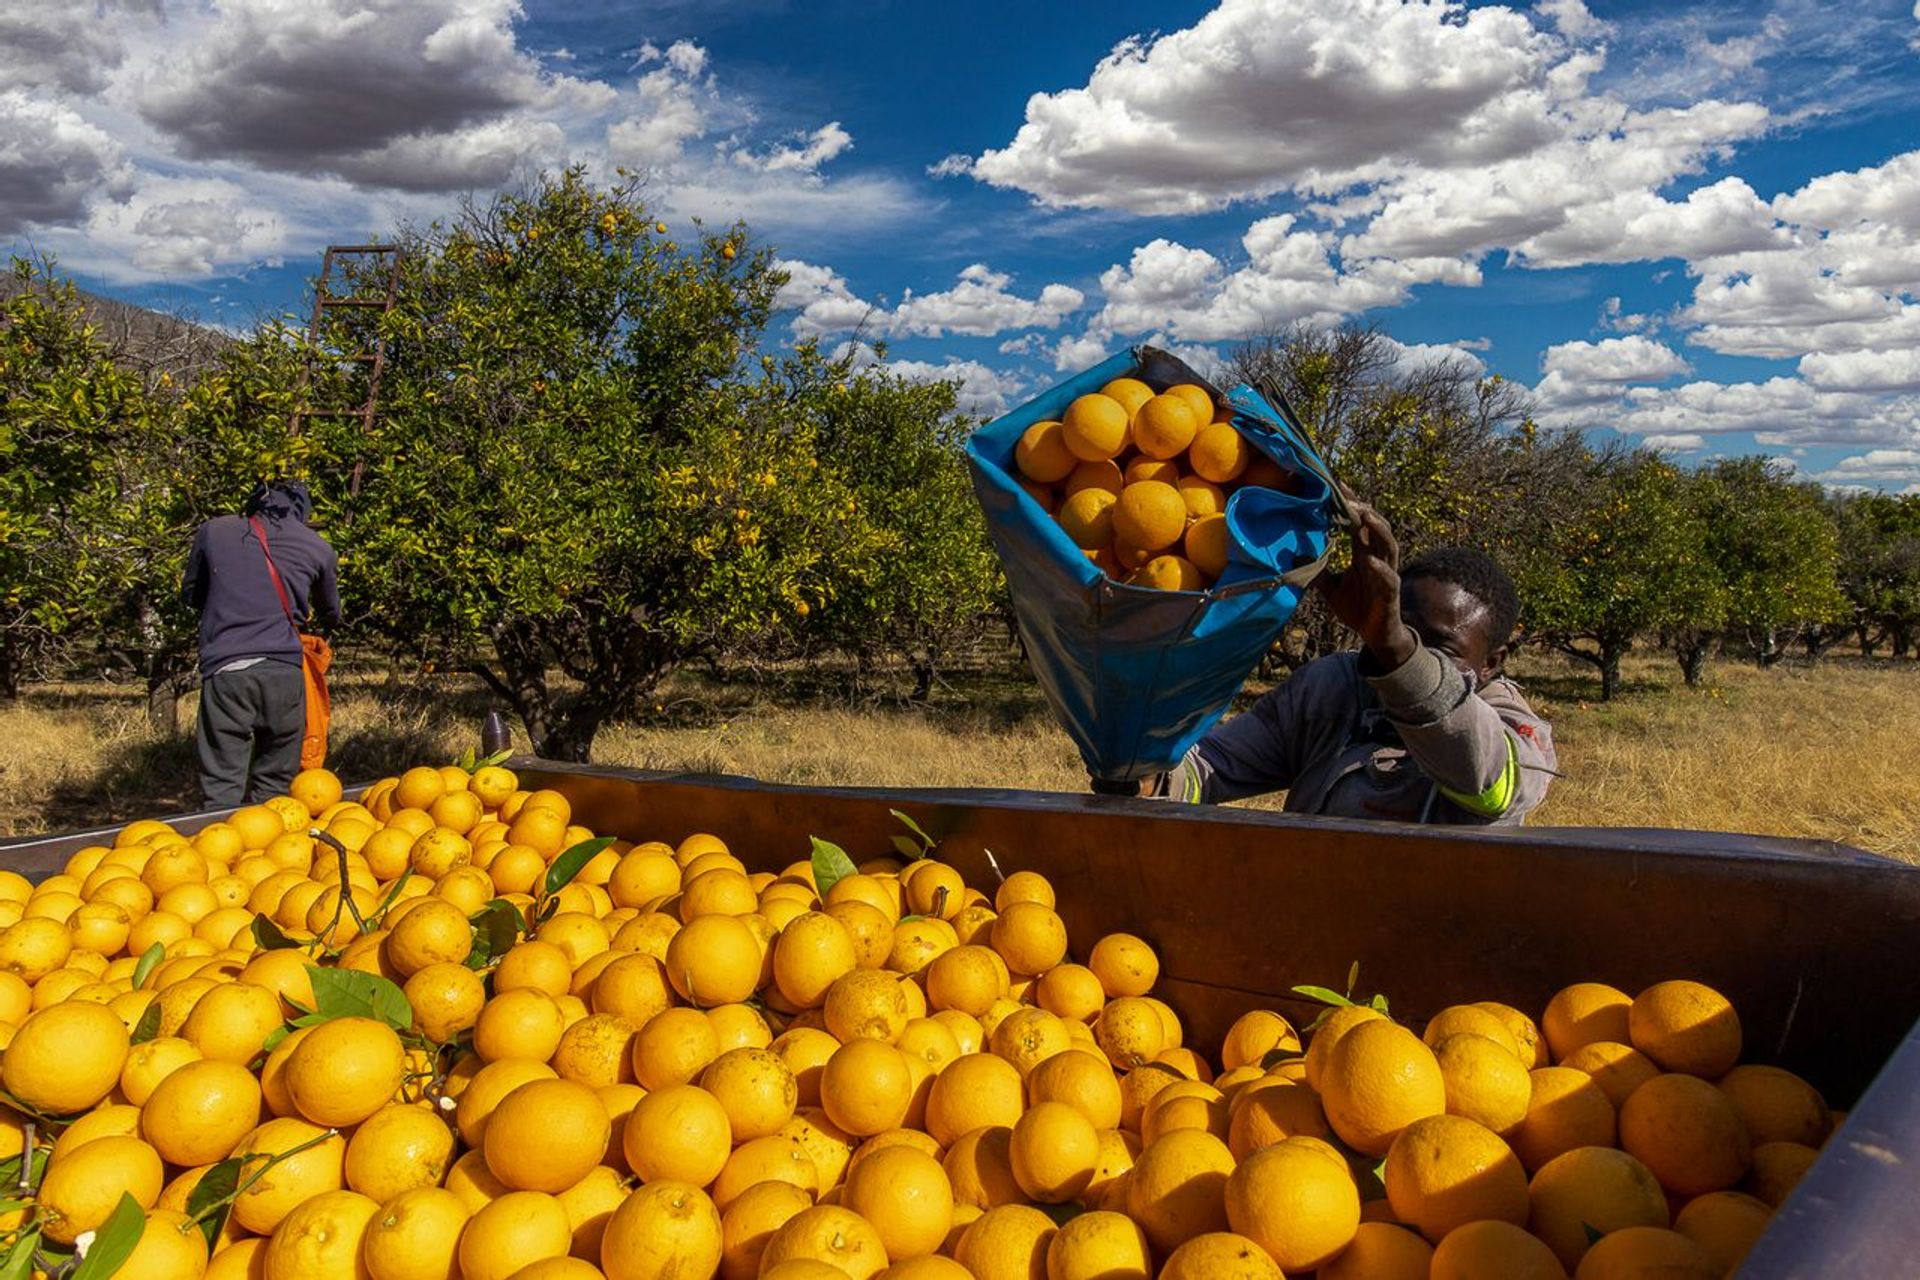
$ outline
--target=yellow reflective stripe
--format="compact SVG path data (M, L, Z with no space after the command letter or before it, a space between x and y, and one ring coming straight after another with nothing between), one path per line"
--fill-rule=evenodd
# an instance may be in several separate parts
M1184 781L1182 800L1186 803L1193 804L1199 804L1202 800L1201 781L1197 770L1187 765L1183 765L1181 771Z
M1508 810L1517 794L1519 769L1516 748L1511 732L1505 735L1507 754L1505 766L1493 784L1477 794L1457 791L1443 786L1439 788L1443 795L1475 815L1483 817L1498 817Z

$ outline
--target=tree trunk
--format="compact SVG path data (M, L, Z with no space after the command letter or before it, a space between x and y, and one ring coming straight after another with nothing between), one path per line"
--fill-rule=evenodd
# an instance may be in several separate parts
M1754 647L1757 664L1763 669L1771 668L1779 661L1780 655L1777 629L1767 628L1759 632L1758 637L1754 642Z
M24 664L24 658L15 642L3 632L0 632L0 697L10 701L19 698Z
M1700 688L1704 682L1704 675L1709 645L1704 639L1685 643L1679 647L1678 654L1685 685L1690 688Z
M1857 626L1858 641L1862 656L1866 658L1873 658L1878 639L1872 634L1870 625L1863 622Z
M173 676L150 673L147 680L147 716L150 728L163 739L170 740L179 735L179 697Z
M1907 658L1912 640L1911 628L1904 624L1890 624L1888 628L1889 642L1893 658Z
M528 740L537 754L546 755L541 745L547 741L553 730L555 711L547 681L546 656L538 638L525 629L508 626L495 630L494 645L502 673L497 677L482 667L476 672L509 701L525 727Z
M1602 684L1601 701L1607 702L1612 700L1620 685L1620 660L1625 647L1602 642L1599 664Z

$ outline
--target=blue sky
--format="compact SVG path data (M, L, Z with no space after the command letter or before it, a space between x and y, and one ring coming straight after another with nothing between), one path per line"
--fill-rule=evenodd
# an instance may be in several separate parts
M1217 3L855 3L851 0L222 0L13 0L0 15L0 242L51 252L93 289L239 326L263 312L300 311L320 248L444 213L460 199L569 161L641 168L667 220L746 218L792 272L774 337L880 335L902 373L960 378L969 406L993 414L1127 343L1156 339L1205 364L1244 339L1297 320L1377 322L1418 361L1462 355L1536 389L1546 422L1622 432L1690 458L1768 451L1831 483L1920 491L1920 110L1920 6L1909 0L1840 3L1432 5L1391 0L1227 0Z

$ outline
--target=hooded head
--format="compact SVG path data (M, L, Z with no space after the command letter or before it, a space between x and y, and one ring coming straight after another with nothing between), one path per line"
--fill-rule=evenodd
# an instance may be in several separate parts
M310 516L313 504L309 490L304 483L296 480L274 480L258 484L249 496L244 509L244 515L282 519L290 517L304 523Z

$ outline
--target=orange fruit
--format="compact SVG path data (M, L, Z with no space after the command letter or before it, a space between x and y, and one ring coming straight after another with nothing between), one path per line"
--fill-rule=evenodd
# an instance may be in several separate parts
M1687 1198L1735 1186L1748 1170L1753 1154L1752 1143L1738 1113L1725 1095L1703 1080L1684 1074L1663 1074L1642 1085L1621 1106L1618 1123L1620 1146L1643 1162L1670 1193Z
M964 1230L954 1249L954 1259L977 1280L1045 1280L1047 1273L1047 1252L1057 1229L1052 1219L1039 1210L1025 1204L1009 1204L990 1208Z
M703 915L686 922L668 944L665 962L669 980L680 996L699 1007L739 1002L752 995L758 986L762 968L761 947L751 930L741 920L729 915Z
M1118 402L1129 415L1136 413L1141 405L1156 395L1149 385L1138 379L1130 377L1120 377L1111 380L1100 388L1100 393Z
M1057 904L1055 892L1047 879L1041 873L1025 870L1019 870L1006 875L996 890L993 905L996 911L1004 911L1010 903L1018 901L1032 901L1053 909Z
M906 1023L913 1014L897 974L888 970L854 969L837 978L828 989L823 1004L826 1029L843 1042L866 1038L891 1044L897 1040Z
M1635 1226L1612 1232L1594 1243L1580 1263L1576 1280L1635 1280L1640 1277L1658 1276L1665 1280L1719 1280L1722 1274L1702 1247L1681 1233L1659 1227Z
M247 1157L241 1164L239 1182L246 1183L257 1174L262 1175L235 1199L231 1211L232 1221L245 1230L263 1234L272 1233L295 1208L322 1194L339 1190L344 1186L343 1171L347 1141L339 1136L325 1137L325 1129L296 1118L285 1117L267 1121L235 1145L233 1155ZM286 1154L304 1146L297 1154Z
M71 1245L81 1233L97 1230L115 1210L123 1194L132 1196L144 1209L153 1207L162 1190L164 1173L160 1155L145 1141L129 1136L105 1136L69 1149L62 1160L49 1162L36 1195L45 1236L59 1244Z
M1185 452L1192 443L1199 429L1201 420L1197 418L1193 409L1178 395L1162 394L1146 400L1132 413L1131 430L1134 444L1144 456L1160 460L1170 460Z
M1329 1123L1346 1144L1366 1154L1384 1155L1402 1129L1416 1120L1446 1112L1445 1083L1436 1057L1412 1032L1384 1019L1360 1022L1337 1041L1328 1057L1319 1087Z
M1087 487L1068 496L1059 508L1058 520L1069 539L1084 550L1097 551L1110 545L1113 540L1115 509L1119 499L1115 493L1102 487Z
M471 950L472 928L466 915L452 904L439 899L427 898L410 907L393 927L382 945L387 961L404 978L429 965L441 963L463 964Z
M809 912L791 920L781 932L774 946L774 981L782 998L797 1011L821 1006L832 983L855 968L857 959L853 936L839 920L822 912Z
M822 1187L832 1187L840 1182L849 1164L856 1139L833 1123L823 1110L818 1108L801 1108L778 1136L790 1137L804 1148L814 1163Z
M1184 558L1208 581L1216 579L1226 570L1231 555L1232 537L1224 514L1206 514L1195 518L1186 531L1183 544Z
M1364 1022L1382 1019L1384 1015L1366 1005L1352 1005L1335 1008L1311 1033L1304 1057L1305 1083L1317 1090L1321 1088L1321 1074L1333 1049L1342 1038L1356 1026Z
M1633 1001L1624 992L1602 983L1575 983L1561 990L1549 1001L1540 1023L1556 1063L1561 1061L1583 1045L1596 1041L1628 1042L1628 1011Z
M1173 1130L1143 1148L1126 1178L1125 1211L1143 1227L1156 1250L1163 1254L1199 1234L1228 1230L1227 1182L1236 1165L1224 1141L1196 1129ZM1354 1212L1357 1223L1358 1205L1356 1191Z
M1149 944L1135 935L1124 933L1113 933L1098 939L1086 963L1099 980L1108 998L1146 995L1158 979L1160 967L1158 958Z
M1717 1086L1739 1115L1755 1146L1783 1141L1818 1147L1831 1131L1831 1116L1824 1099L1811 1085L1794 1074L1777 1067L1750 1064L1737 1066L1718 1080Z
M1660 1073L1660 1069L1640 1051L1624 1044L1608 1041L1595 1041L1582 1046L1564 1059L1561 1065L1587 1072L1617 1109L1638 1086Z
M567 994L570 988L572 963L568 955L553 943L536 940L528 940L516 944L502 957L494 970L493 986L496 993L525 988L539 990L554 998Z
M431 1107L413 1104L389 1104L357 1126L345 1148L344 1175L347 1187L384 1204L405 1191L439 1186L453 1158L454 1132Z
M798 1104L798 1087L793 1074L779 1055L763 1048L738 1048L719 1055L702 1073L698 1084L719 1102L727 1115L732 1142L736 1145L777 1133L792 1117Z
M636 1032L632 1024L620 1016L611 1014L590 1014L570 1023L563 1031L550 1063L559 1076L595 1088L634 1079ZM564 1009L569 996L559 1001Z
M363 1241L380 1207L370 1199L352 1191L336 1190L316 1195L293 1208L273 1234L263 1253L263 1280L349 1280L366 1274L362 1257Z
M1493 1013L1472 1005L1454 1005L1442 1010L1431 1019L1423 1030L1422 1041L1432 1048L1452 1035L1461 1034L1478 1035L1493 1042L1510 1055L1519 1058L1518 1046L1503 1020Z
M1084 1114L1062 1102L1040 1102L1025 1112L1014 1125L1008 1153L1015 1179L1028 1198L1040 1203L1064 1203L1078 1197L1092 1180L1100 1149L1098 1131Z
M141 1135L167 1161L182 1168L211 1163L225 1157L260 1122L261 1090L257 1080L243 1067L227 1061L205 1060L187 1063L161 1080L141 1109Z
M462 1141L469 1147L478 1148L483 1144L485 1130L493 1112L504 1098L522 1085L535 1080L550 1080L558 1077L550 1064L527 1059L504 1058L479 1067L458 1093L454 1119Z
M1054 1054L1036 1065L1026 1076L1026 1093L1030 1105L1052 1102L1068 1105L1078 1111L1097 1130L1118 1129L1122 1114L1122 1098L1119 1083L1106 1062L1094 1053L1083 1050L1068 1050Z
M202 1277L208 1260L208 1245L198 1226L192 1224L187 1214L179 1210L159 1208L148 1212L134 1248L113 1274L121 1280L174 1280L178 1277Z
M1167 394L1181 399L1187 404L1196 423L1202 424L1214 421L1218 415L1217 409L1212 396L1205 388L1193 383L1182 383L1169 387Z
M1453 1231L1434 1248L1428 1280L1483 1280L1496 1276L1504 1280L1567 1280L1567 1273L1548 1245L1519 1227L1503 1221L1491 1220L1466 1224Z
M541 1259L565 1257L571 1248L572 1230L565 1209L553 1195L530 1191L513 1191L490 1201L475 1212L460 1235L457 1255L462 1280L508 1280L517 1270Z
M473 1048L482 1059L489 1062L511 1057L542 1061L549 1059L557 1048L564 1027L560 1007L544 992L528 987L501 992L485 1003L474 1025Z
M1529 1230L1548 1244L1568 1270L1575 1268L1588 1249L1594 1233L1603 1234L1631 1226L1665 1226L1668 1222L1667 1197L1650 1169L1626 1152L1604 1147L1583 1147L1564 1153L1538 1169L1530 1184Z
M1254 453L1239 432L1228 423L1211 423L1200 428L1188 451L1188 469L1195 475L1216 484L1224 484L1238 479L1246 469Z
M1141 551L1158 552L1174 546L1184 536L1187 520L1187 507L1178 490L1162 482L1146 481L1126 486L1114 505L1112 526L1115 539Z
M339 778L329 770L322 768L303 769L295 775L288 787L288 796L302 804L309 815L316 816L329 807L340 802L343 796L343 787Z
M456 1194L431 1184L403 1191L383 1201L365 1230L363 1254L368 1280L414 1280L418 1277L449 1277L458 1274L458 1242L469 1219L469 1209Z
M1704 1250L1714 1265L1716 1275L1732 1275L1767 1226L1773 1210L1764 1202L1739 1191L1711 1192L1688 1201L1674 1218L1673 1229L1688 1237Z
M1537 1069L1530 1073L1531 1087L1527 1115L1508 1138L1526 1170L1536 1171L1561 1153L1585 1146L1613 1147L1617 1133L1616 1114L1612 1105L1592 1078L1572 1068L1556 1066Z
M940 1248L952 1225L954 1200L951 1182L938 1160L924 1151L898 1144L881 1149L851 1165L845 1182L842 1203L866 1220L878 1234L888 1259L897 1260L932 1254Z
M695 1080L720 1053L717 1034L711 1021L698 1010L677 1007L663 1010L647 1022L633 1037L632 1050L633 1074L638 1083L651 1091Z
M1415 1120L1395 1139L1386 1159L1384 1181L1395 1218L1420 1230L1431 1241L1437 1242L1455 1227L1471 1221L1494 1219L1525 1225L1528 1212L1528 1183L1520 1162L1496 1134L1473 1121L1449 1114Z
M1302 1136L1326 1139L1333 1136L1317 1094L1302 1084L1277 1080L1248 1087L1248 1092L1231 1107L1227 1141L1236 1158L1243 1160L1254 1152L1290 1137Z
M1475 1006L1493 1014L1501 1020L1514 1040L1522 1061L1530 1070L1550 1064L1550 1051L1546 1040L1538 1025L1524 1013L1514 1007L1497 1002L1475 1002Z
M1183 475L1174 483L1185 505L1191 531L1192 524L1211 517L1224 515L1227 499L1225 491L1218 485L1197 475Z
M1127 465L1123 473L1123 485L1146 480L1154 480L1177 485L1181 475L1178 461L1158 459L1142 455L1134 457Z
M439 1044L451 1041L456 1035L473 1027L485 1004L485 989L480 975L462 964L443 963L430 965L416 971L404 984L403 990L414 1013L414 1027L430 1041Z
M121 1093L136 1107L144 1104L156 1086L169 1074L188 1063L199 1060L202 1055L190 1042L178 1037L158 1037L131 1047L120 1077L119 1086Z
M1070 455L1081 461L1111 459L1122 453L1128 444L1129 413L1120 401L1095 393L1078 397L1068 407L1061 421L1062 429L1061 438Z
M753 1186L766 1181L779 1181L804 1191L810 1202L821 1190L818 1171L806 1149L794 1138L776 1134L750 1140L733 1149L719 1173L707 1190L724 1216L731 1203Z
M1025 1088L1017 1067L991 1054L969 1054L953 1062L935 1078L926 1103L925 1130L941 1144L950 1145L966 1134L986 1126L1002 1126L1011 1129L1025 1109Z
M1362 1221L1350 1245L1316 1272L1318 1280L1428 1280L1434 1247L1416 1233L1398 1225L1375 1221Z
M1070 497L1084 489L1100 489L1117 496L1124 484L1123 474L1115 461L1104 460L1080 462L1069 475L1064 486L1066 496Z
M1753 1148L1751 1170L1740 1188L1773 1207L1778 1209L1818 1157L1818 1149L1794 1142L1769 1142Z
M106 1006L88 1001L57 1004L31 1013L15 1032L0 1059L0 1081L9 1094L39 1111L57 1116L79 1111L99 1103L118 1084L130 1050L130 1032L119 1016Z
M1025 1202L1025 1196L1013 1174L1011 1163L1011 1129L1003 1126L990 1126L972 1130L949 1144L942 1163L952 1185L957 1202L987 1209L1000 1205Z
M1658 983L1646 989L1632 1001L1628 1014L1630 1042L1665 1071L1683 1073L1713 1080L1729 1072L1739 1060L1742 1039L1739 1019L1731 1003L1716 990L1696 982L1677 980Z
M289 1099L302 1116L314 1123L335 1128L360 1122L391 1101L400 1089L406 1070L406 1054L396 1034L385 1024L366 1018L339 1018L315 1026L286 1059L282 1077Z
M609 1143L611 1120L594 1090L569 1080L531 1080L508 1093L495 1108L485 1127L483 1150L489 1168L501 1182L516 1189L557 1194L576 1184L601 1162Z
M1531 1079L1526 1065L1514 1054L1485 1036L1467 1032L1450 1035L1436 1043L1434 1053L1444 1082L1448 1114L1466 1117L1505 1137L1511 1135L1524 1120L1531 1098Z
M1318 1144L1306 1139L1287 1139L1256 1152L1236 1166L1224 1186L1226 1215L1232 1231L1258 1243L1283 1270L1311 1270L1337 1255L1352 1240L1360 1222L1359 1192L1344 1166L1329 1158Z
M716 1180L732 1149L726 1111L712 1095L694 1085L673 1085L648 1094L635 1104L623 1132L623 1146L629 1166L645 1183L665 1179L703 1188Z
M1153 558L1127 576L1125 581L1132 585L1156 590L1177 591L1196 591L1202 589L1204 582L1198 568L1183 557L1172 555L1161 555Z
M779 1264L790 1260L808 1260L829 1263L854 1280L868 1280L886 1268L889 1260L883 1242L874 1227L854 1211L840 1206L818 1205L796 1214L771 1235L762 1256L762 1277Z
M1062 423L1054 421L1040 421L1026 428L1015 447L1015 463L1022 475L1040 484L1054 484L1066 478L1079 460L1067 445Z
M1054 1233L1047 1247L1047 1280L1153 1280L1154 1274L1150 1243L1141 1227L1122 1213L1094 1211L1073 1216Z
M915 1083L906 1057L890 1044L874 1039L858 1038L844 1042L826 1062L821 1079L822 1108L837 1127L854 1136L866 1136L899 1126L905 1120Z
M1268 1055L1277 1051L1299 1053L1301 1043L1298 1034L1288 1020L1278 1013L1268 1010L1253 1010L1243 1015L1233 1023L1223 1038L1221 1049L1222 1064L1229 1070L1243 1066L1261 1064Z
M753 1280L761 1274L761 1262L767 1242L780 1227L813 1204L813 1194L802 1188L783 1181L763 1181L745 1189L720 1211L721 1249L719 1274L725 1280Z

